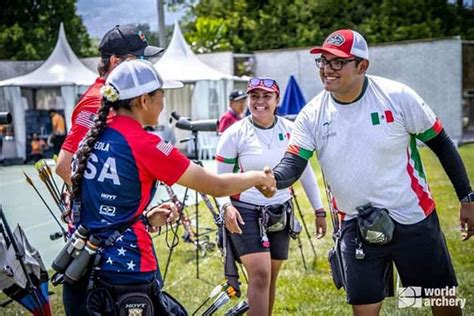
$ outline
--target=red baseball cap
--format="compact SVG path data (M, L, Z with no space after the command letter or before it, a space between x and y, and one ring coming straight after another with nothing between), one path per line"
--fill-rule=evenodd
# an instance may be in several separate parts
M327 37L321 47L315 47L310 50L310 54L320 54L324 52L332 54L336 56L344 58L355 57L359 57L365 59L369 59L369 53L367 43L363 36L357 32L349 29L342 29L334 32Z

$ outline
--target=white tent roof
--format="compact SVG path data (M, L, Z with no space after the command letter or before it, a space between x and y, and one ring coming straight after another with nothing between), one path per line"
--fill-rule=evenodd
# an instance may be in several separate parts
M203 63L192 51L185 40L178 23L175 23L174 30L171 41L162 57L155 63L155 67L164 80L177 80L185 82L193 82L203 80L237 79L235 77L219 71Z
M5 80L0 82L0 86L23 86L28 87L78 85L82 85L86 86L90 85L94 82L97 75L85 66L76 56L70 46L66 38L63 24L61 22L58 39L55 47L53 51L46 61L38 68L29 74Z

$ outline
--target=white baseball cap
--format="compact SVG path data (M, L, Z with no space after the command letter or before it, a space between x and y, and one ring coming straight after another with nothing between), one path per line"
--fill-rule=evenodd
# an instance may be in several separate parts
M158 89L174 89L183 87L183 83L179 81L169 80L163 80L157 71L150 62L145 60L134 59L122 62L115 68L111 72L108 76L105 84L113 87L118 92L118 100L123 100L130 99L149 93Z

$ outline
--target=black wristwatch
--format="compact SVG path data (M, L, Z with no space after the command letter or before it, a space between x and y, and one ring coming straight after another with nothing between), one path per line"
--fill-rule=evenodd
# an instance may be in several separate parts
M472 192L470 193L460 200L461 203L474 203L474 192Z

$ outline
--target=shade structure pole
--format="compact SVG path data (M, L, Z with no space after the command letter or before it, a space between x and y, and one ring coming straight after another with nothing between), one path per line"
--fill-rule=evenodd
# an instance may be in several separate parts
M166 48L165 28L165 22L164 5L164 1L162 0L157 0L157 4L158 22L158 28L159 46L164 48L165 46Z

